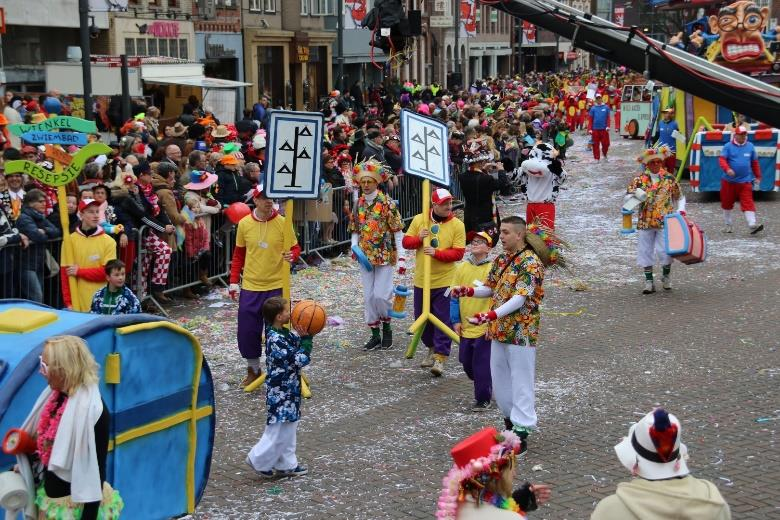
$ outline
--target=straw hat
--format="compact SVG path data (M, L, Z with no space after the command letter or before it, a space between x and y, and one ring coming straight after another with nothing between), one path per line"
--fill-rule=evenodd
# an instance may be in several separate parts
M229 132L226 126L224 125L218 125L212 132L212 137L219 138L225 138L229 136Z
M659 160L663 161L672 155L673 152L671 150L667 145L662 145L655 148L653 147L646 149L637 157L637 161L643 164L646 164L653 160Z
M561 249L567 245L555 234L553 230L541 224L537 218L532 224L527 224L525 241L534 251L539 257L545 267L551 267L551 266L563 268L567 266L566 260L561 253Z

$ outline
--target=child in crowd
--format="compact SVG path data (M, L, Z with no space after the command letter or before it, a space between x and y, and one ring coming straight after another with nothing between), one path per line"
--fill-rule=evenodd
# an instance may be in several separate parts
M310 362L310 354L312 347L312 337L300 331L296 334L283 327L290 321L291 314L288 300L277 296L267 298L262 307L263 318L268 325L266 332L266 356L267 376L266 383L267 425L261 438L248 454L245 462L262 478L301 476L307 474L307 469L299 464L295 452L298 421L300 417L301 391L300 370Z
M117 259L112 259L105 266L106 286L97 291L93 297L90 312L96 314L111 315L140 313L141 309L140 302L133 292L125 286L126 271L124 262Z
M490 304L489 300L470 297L454 298L450 298L450 317L454 330L460 337L459 359L468 377L473 381L475 401L471 411L480 412L490 409L492 389L490 366L490 341L485 337L487 330L487 324L474 325L467 320L477 313L490 311ZM470 251L456 269L452 279L452 286L471 285L477 282L484 283L493 263L487 258L492 244L492 239L486 231L470 234Z

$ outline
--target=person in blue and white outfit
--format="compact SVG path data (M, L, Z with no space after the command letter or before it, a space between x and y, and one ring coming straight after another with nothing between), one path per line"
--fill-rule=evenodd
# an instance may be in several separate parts
M266 330L266 355L267 375L266 384L267 424L261 439L250 451L245 462L262 478L272 478L276 476L301 476L307 474L307 469L299 464L296 455L297 429L300 416L301 395L300 370L309 364L312 345L312 335L296 334L284 327L290 320L291 313L288 300L275 296L267 299L262 306L262 311L265 322L270 324Z

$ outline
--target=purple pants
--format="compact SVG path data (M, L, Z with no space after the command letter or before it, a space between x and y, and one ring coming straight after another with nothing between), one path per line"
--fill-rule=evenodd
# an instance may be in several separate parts
M464 370L467 375L474 383L474 392L475 400L482 402L491 400L492 390L492 382L490 364L491 342L484 336L476 338L461 338L459 349L459 360L463 366Z
M451 348L451 339L443 332L429 322L425 326L422 336L423 343L428 347L433 347L434 353L449 356ZM451 326L449 315L449 298L444 295L448 288L445 287L441 288L431 289L431 307L430 312L445 324ZM414 313L415 319L421 315L422 311L422 303L423 297L422 288L418 287L414 287Z
M265 291L253 291L244 289L240 290L237 326L237 340L240 352L244 359L259 359L262 355L262 337L264 330L264 321L262 313L262 306L267 299L276 296L282 297L282 288Z

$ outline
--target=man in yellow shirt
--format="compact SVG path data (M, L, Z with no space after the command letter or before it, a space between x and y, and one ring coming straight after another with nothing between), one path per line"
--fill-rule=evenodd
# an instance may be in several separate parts
M262 337L265 329L262 311L263 304L269 297L282 296L284 270L288 268L284 262L294 263L300 254L300 248L292 232L288 228L284 217L275 210L273 200L266 197L262 185L257 185L251 193L256 208L239 222L236 234L236 243L232 258L229 291L231 298L239 302L237 329L237 343L242 356L247 362L247 375L242 382L242 386L247 386L261 376L260 359L262 355Z
M449 298L445 295L450 285L456 262L462 259L465 252L465 226L452 212L452 196L448 190L440 188L435 190L432 195L432 210L427 217L419 213L414 217L403 239L403 247L407 250L416 250L416 265L414 281L414 305L415 319L422 314L423 284L423 263L424 255L431 256L430 305L430 312L445 324L450 325L449 314ZM445 334L428 322L422 335L422 341L428 348L428 355L421 364L421 368L430 368L431 373L437 377L443 374L445 362L450 353L451 339ZM430 246L423 248L423 240L431 234Z
M471 411L482 412L490 408L492 389L490 362L491 343L486 337L487 324L476 325L469 322L469 318L478 313L490 311L490 300L471 297L452 298L450 300L450 318L455 332L460 336L459 351L459 359L468 377L473 381L475 401ZM483 284L487 279L492 263L487 257L492 245L492 239L487 232L482 231L477 233L470 233L470 252L456 268L452 282L452 287L467 286L478 283Z
M116 259L116 242L104 232L103 227L99 225L100 213L100 203L92 199L84 199L79 204L80 224L70 236L70 240L63 243L60 263L63 300L67 308L81 312L90 312L92 296L105 285L105 266L108 261Z

